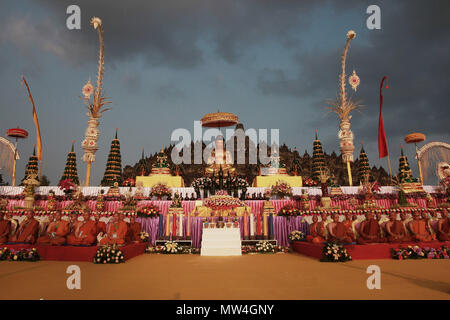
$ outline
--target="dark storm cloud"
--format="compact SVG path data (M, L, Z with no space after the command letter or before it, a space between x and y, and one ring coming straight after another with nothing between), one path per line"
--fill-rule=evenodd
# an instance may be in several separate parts
M291 36L286 30L308 24L310 20L309 11L329 1L284 1L272 0L268 1L252 0L242 1L238 0L226 1L196 0L181 1L169 0L165 1L157 0L119 2L119 1L100 1L78 1L82 14L82 29L89 29L89 19L93 16L100 16L104 24L107 55L108 59L131 59L138 56L153 65L161 65L178 68L187 68L195 66L203 61L203 49L200 42L204 39L208 39L217 55L230 63L235 63L248 46L257 44L271 38L288 42ZM52 12L54 28L61 29L59 33L51 32L49 37L60 43L62 38L77 42L77 46L92 46L96 37L91 33L65 30L66 9L73 1L53 1L41 0ZM74 51L64 48L64 52L69 60L80 61L80 48Z
M402 137L406 134L415 131L427 133L431 130L434 135L448 137L449 131L450 110L448 106L450 99L450 65L448 55L450 51L450 3L445 1L429 1L426 6L422 1L405 1L382 9L382 30L369 32L369 45L360 45L358 37L352 41L347 59L347 77L354 66L361 79L361 84L356 93L346 86L355 99L363 99L363 103L366 107L363 111L363 116L355 114L359 121L353 121L353 130L361 136L375 140L378 125L379 91L379 84L384 74L389 77L389 89L384 91L384 122L390 137ZM340 71L340 59L345 41L345 34L342 34L342 46L331 51L308 53L300 51L294 58L299 68L298 75L290 78L285 70L265 70L259 75L258 88L263 94L288 95L299 97L314 97L313 108L325 113L325 98L336 98L338 87L338 75Z
M179 99L187 97L186 96L186 95L182 90L175 86L169 83L168 83L158 86L155 90L155 91L158 97L163 100L175 100Z

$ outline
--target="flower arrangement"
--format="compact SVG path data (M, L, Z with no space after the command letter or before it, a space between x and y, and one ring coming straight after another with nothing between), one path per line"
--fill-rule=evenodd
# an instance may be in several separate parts
M217 195L228 196L228 192L225 190L220 190L216 192L215 195Z
M306 178L303 182L303 185L307 187L313 187L318 185L318 182L313 179L310 177Z
M397 260L416 259L449 259L450 251L448 247L444 246L437 248L430 248L428 247L422 248L416 245L417 246L409 246L406 248L391 248L391 252L392 258Z
M95 254L93 261L96 264L114 264L123 263L124 261L124 257L123 253L119 248L117 245L107 245L100 247L97 251L96 256Z
M0 260L19 261L24 261L35 262L40 260L40 256L38 253L36 248L28 249L21 249L17 251L13 249L10 249L6 247L2 248L4 249L0 249Z
M160 213L160 211L158 207L152 204L150 204L145 207L139 208L137 210L137 216L140 217L147 218L151 218L158 217Z
M140 235L140 239L144 242L148 242L149 240L149 234L146 232L141 232Z
M234 178L233 178L232 182L235 187L239 189L245 189L249 188L249 184L247 180L244 178L240 177L236 177Z
M283 207L282 207L278 213L279 216L291 217L291 216L295 217L296 216L303 215L303 211L300 209L293 206L295 205L289 204L288 204Z
M273 244L266 240L262 240L264 241L258 241L256 244L256 248L257 252L262 253L275 253L275 249Z
M195 188L196 189L203 189L208 188L212 185L212 181L211 178L207 177L199 177L201 178L197 178L191 183L191 187Z
M293 194L291 186L285 182L281 181L278 181L277 183L270 188L271 195L280 197L281 198L285 197L286 196L290 196L290 198Z
M203 203L204 206L209 207L215 210L220 209L228 209L243 206L246 204L238 199L237 199L230 196L222 195L214 195L204 200Z
M61 180L58 184L58 186L63 192L67 194L72 192L76 189L76 185L73 183L72 179L64 179L66 180Z
M297 230L290 232L289 239L291 241L301 241L305 239L305 234L302 232Z
M172 193L171 189L165 184L163 183L159 183L157 184L151 188L150 195L153 196L160 198L164 196L170 196Z
M123 182L123 186L126 187L135 187L136 183L136 181L132 178L128 178Z
M346 249L341 244L335 243L327 243L324 245L323 252L323 256L321 260L319 261L326 262L343 262L350 261L352 260L350 255L348 254Z
M201 253L199 248L187 247L180 246L177 242L172 241L168 241L162 246L155 246L147 247L145 251L146 253L153 254L197 254Z
M258 250L258 248L262 248L262 246L258 247L257 245L248 245L242 246L242 254L250 254L269 253L285 253L289 252L290 248L288 247L276 246L269 243L272 247L271 251L267 251L261 250L263 251ZM263 242L265 241L261 241L259 242Z

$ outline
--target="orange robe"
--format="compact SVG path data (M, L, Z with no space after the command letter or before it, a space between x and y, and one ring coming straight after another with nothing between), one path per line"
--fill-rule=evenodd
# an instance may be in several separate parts
M426 227L427 227L427 223L425 220L421 219L419 220L414 220L410 222L410 227L411 229L415 234L412 235L412 239L416 241L422 241L426 242L433 241L433 237L432 236L428 231Z
M26 243L34 244L37 238L38 233L39 229L39 223L36 219L32 218L32 220L23 221L16 232L16 234L11 237L10 236L9 242Z
M10 226L11 224L9 220L1 220L0 223L0 244L2 244L8 241L8 237L10 232Z
M127 234L126 238L126 242L131 242L140 241L141 225L141 223L137 222L132 223L134 224L128 224Z
M96 239L96 225L95 221L90 220L86 222L84 221L80 222L75 225L74 232L67 237L67 244L72 245L91 245L95 243Z
M449 241L450 239L449 235L448 237L449 229L449 218L446 218L442 224L442 228L443 232L439 232L438 237L439 240L442 241Z
M376 243L385 242L385 238L381 237L381 228L377 220L373 219L363 221L361 227L360 225L360 230L361 230L359 238L357 240L358 244ZM366 235L368 236L363 236L363 232Z
M96 224L96 235L97 235L102 232L104 234L106 234L106 230L107 228L105 223L101 221L98 221Z
M354 242L355 240L355 236L353 228L353 221L349 220L344 220L346 221L342 222L343 224L346 228L346 233L349 238L353 241L350 242Z
M404 225L401 221L397 220L394 220L390 228L390 232L397 236L398 237L394 237L390 235L386 232L387 236L387 241L390 242L395 243L407 241L411 241L410 237L408 236L407 236Z
M46 231L46 235L42 236L37 239L37 244L42 245L62 245L66 243L66 237L69 231L69 222L62 220L58 221L54 221L49 224ZM50 236L51 233L55 233L55 237Z
M306 238L307 241L313 243L321 243L326 241L326 239L322 236L324 232L325 229L323 221L319 221L321 222L314 223L310 225L310 234Z
M330 234L329 233L329 237L328 241L330 242L349 243L353 242L351 235L352 234L348 232L348 229L343 222L336 222L334 226L333 225L332 230L335 235L335 237Z
M114 244L121 245L125 243L125 238L127 231L127 224L123 221L118 221L120 222L113 223L109 223L107 227L107 234L105 238L104 238L100 241L100 245Z

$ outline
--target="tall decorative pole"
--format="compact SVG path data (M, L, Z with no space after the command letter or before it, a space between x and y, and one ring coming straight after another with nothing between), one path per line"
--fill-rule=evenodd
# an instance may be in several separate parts
M102 82L104 70L104 47L103 36L102 21L97 17L93 17L90 22L91 26L98 31L99 39L99 54L98 69L96 89L94 93L94 88L89 80L82 90L83 96L84 94L83 100L89 110L87 114L89 116L88 127L85 133L85 138L82 142L82 147L84 151L83 161L87 162L86 181L86 186L89 186L91 166L92 162L95 162L95 154L98 149L97 143L99 134L98 126L99 124L99 119L105 111L106 111L110 108L101 108L110 102L106 101L102 93ZM90 104L90 97L93 92L94 94L93 102Z
M339 79L340 86L339 89L340 95L338 100L329 102L330 106L329 108L330 112L335 112L339 117L341 121L339 126L340 128L338 135L340 142L340 148L343 160L347 165L349 184L351 187L353 184L350 163L354 161L353 152L355 148L353 141L354 137L350 127L351 126L350 121L351 117L350 112L354 110L358 110L362 107L356 102L347 97L346 92L346 85L345 81L346 75L345 69L346 65L346 58L350 43L350 41L356 37L356 33L351 29L347 34L347 38L344 51L341 57L342 70ZM360 82L361 81L354 70L353 73L349 78L349 82L355 92Z

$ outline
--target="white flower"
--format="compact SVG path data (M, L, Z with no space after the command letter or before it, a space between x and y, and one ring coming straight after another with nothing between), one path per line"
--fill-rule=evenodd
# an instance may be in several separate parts
M88 82L84 85L82 89L82 93L86 99L89 99L94 90L94 88L89 79Z
M347 39L354 39L356 36L356 32L353 30L351 30L347 32Z
M93 29L97 29L99 25L100 27L102 24L102 23L101 19L97 17L93 17L90 22L90 24L95 28Z

